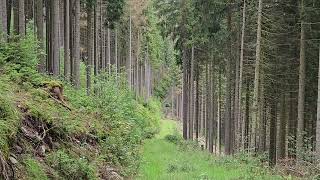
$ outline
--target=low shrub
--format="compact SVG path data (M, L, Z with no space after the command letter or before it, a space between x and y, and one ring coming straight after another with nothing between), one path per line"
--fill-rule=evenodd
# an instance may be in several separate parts
M30 157L29 157L25 159L23 163L25 164L27 175L27 179L38 180L47 180L48 178L46 174L43 170L43 167L34 159Z
M93 180L98 179L97 174L97 172L94 166L90 164L86 158L82 157L73 157L63 150L59 150L57 151L52 153L47 157L47 161L50 165L53 168L59 173L61 177L63 177L67 179L86 179Z

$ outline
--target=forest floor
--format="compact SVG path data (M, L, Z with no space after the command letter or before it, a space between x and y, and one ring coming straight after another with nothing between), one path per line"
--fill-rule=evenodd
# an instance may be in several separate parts
M246 179L285 179L279 176L272 175L270 171L266 171L264 167L259 167L256 163L250 162L250 159L245 159L240 160L235 158L215 157L206 152L200 150L196 148L183 148L180 144L176 144L168 141L166 137L168 135L174 135L178 126L176 121L168 120L162 120L160 133L155 138L147 140L146 141L143 148L143 156L141 165L139 175L136 179L147 180L178 180L201 179L227 180Z

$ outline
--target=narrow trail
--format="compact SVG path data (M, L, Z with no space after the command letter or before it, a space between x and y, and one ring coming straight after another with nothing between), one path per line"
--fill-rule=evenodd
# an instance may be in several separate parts
M214 179L221 180L238 179L243 174L241 169L235 169L226 167L217 163L212 155L198 150L183 150L177 145L166 140L165 141L165 136L174 134L178 126L177 122L170 120L162 120L160 133L154 138L146 141L143 148L143 158L138 177L135 179L146 180L178 180L201 179Z

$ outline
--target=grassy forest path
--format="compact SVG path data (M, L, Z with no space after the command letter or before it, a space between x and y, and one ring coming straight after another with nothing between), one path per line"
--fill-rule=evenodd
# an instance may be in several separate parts
M218 159L216 159L211 155L205 152L203 152L197 149L187 148L168 141L165 137L168 135L172 135L176 134L177 122L170 120L162 120L160 133L155 138L147 140L144 145L143 150L142 164L141 165L139 175L136 179L147 180L178 180L201 179L227 180L232 179L246 179L248 174L242 166L234 166L228 163L222 162Z

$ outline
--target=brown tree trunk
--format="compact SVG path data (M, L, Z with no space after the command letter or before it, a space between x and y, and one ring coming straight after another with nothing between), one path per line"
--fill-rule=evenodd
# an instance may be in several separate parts
M287 125L286 119L287 121L286 114L286 107L287 109L286 100L286 95L284 92L281 96L280 109L280 118L279 135L279 140L278 155L278 159L284 159L286 155L286 123Z
M205 128L205 133L206 145L206 149L209 149L210 133L209 135L210 130L211 112L211 95L210 90L211 92L211 86L210 84L211 82L209 77L210 67L208 62L206 62L206 72L205 76L206 82L205 81L206 91L206 112L205 117L206 115Z
M128 72L128 77L129 87L131 90L132 86L131 88L132 84L132 18L130 14L129 19L129 58L128 62L129 60L128 65L129 63Z
M74 70L72 75L74 79L73 84L74 82L74 86L78 89L80 88L80 0L74 0L74 25L75 23L74 30L74 38L73 51L72 53L74 58L73 59L73 68Z
M93 56L93 42L94 38L93 25L93 21L92 23L93 17L93 8L91 7L87 7L87 27L87 47L88 54L87 65L87 95L90 95L91 93L91 76L92 72Z
M0 35L2 35L1 33L3 33L3 40L6 42L7 40L7 34L8 36L7 28L8 30L7 25L7 0L0 0L0 17L1 19L0 24L1 22L0 30Z
M6 9L7 7L6 11L7 21L6 20L7 24L7 29L6 31L9 36L11 34L10 29L11 31L11 21L12 9L13 3L12 1L14 0L6 0Z
M277 103L273 102L271 102L271 109L270 126L270 136L269 153L269 164L270 166L274 166L276 163L276 145L277 127ZM272 101L274 101L273 99Z
M215 140L214 136L215 132L215 114L215 104L216 106L215 99L215 78L214 63L213 58L210 67L211 65L211 74L210 72L211 80L211 88L210 92L211 96L210 111L211 115L210 126L210 135L209 150L212 154L214 152L213 145L214 147Z
M39 42L40 46L40 50L43 51L44 51L44 30L44 22L43 5L43 0L36 0L35 3L35 22L36 26L37 38ZM44 55L40 54L39 56L39 60L40 60L38 68L39 72L44 73L46 70L46 60Z
M318 156L319 159L320 153L320 45L319 47L319 59L318 76L318 92L317 109L317 113L316 130L316 152Z
M249 131L250 125L250 84L248 76L246 79L246 97L245 104L246 102L245 109L245 128L244 132L245 130L244 137L244 149L248 151L249 151L250 134L249 133L250 129Z
M252 107L253 111L252 130L252 134L253 138L251 140L251 147L255 150L257 150L257 146L256 142L259 138L257 131L258 124L260 121L259 107L259 96L260 76L261 52L261 48L262 28L262 0L259 0L258 14L257 27L257 36L256 51L255 70L254 88L253 101L253 105Z
M300 14L301 22L301 26L300 47L300 56L299 77L299 82L298 103L298 110L297 108L298 116L297 137L297 151L298 159L302 160L300 159L303 157L299 157L299 154L303 152L304 140L304 125L305 121L304 119L305 99L305 87L306 75L305 68L306 70L305 55L305 28L303 16L304 16L304 0L301 0L301 16Z
M70 74L71 72L70 67L71 69L70 62L70 10L70 0L65 0L64 3L64 77L66 81L70 80Z
M25 11L24 4L25 6L24 0L13 0L14 19L14 33L17 35L24 36L25 34Z
M228 155L232 154L233 147L232 142L233 144L232 135L232 128L233 124L231 114L231 104L232 98L231 100L232 82L232 69L231 71L232 65L232 41L230 36L229 38L228 47L228 51L230 52L227 63L226 70L226 96L225 113L225 117L224 136L224 141L225 139L224 146L224 151L226 155ZM229 9L227 22L228 26L228 31L231 32L232 30L232 26L231 28L232 22L232 14L231 9Z
M52 56L50 62L51 60L51 66L49 69L49 73L53 75L54 76L58 76L59 74L60 53L59 42L59 1L55 0L56 1L51 1L51 8L52 6L51 13L51 21L52 27L50 31L51 31L51 50Z
M199 61L195 62L196 67L195 68L195 83L196 81L195 88L195 92L196 90L195 95L195 134L196 138L195 136L197 142L198 142L199 134L199 124L200 118L199 113L200 109L199 92L200 94L199 89L199 70L200 72L199 67L200 69L199 65Z
M188 124L189 130L189 139L193 140L193 131L194 125L193 127L194 115L194 47L192 47L191 54L191 60L190 65L191 63L190 75L190 79L189 83L190 87L189 96L190 100L189 107L190 108L189 113L189 120Z

